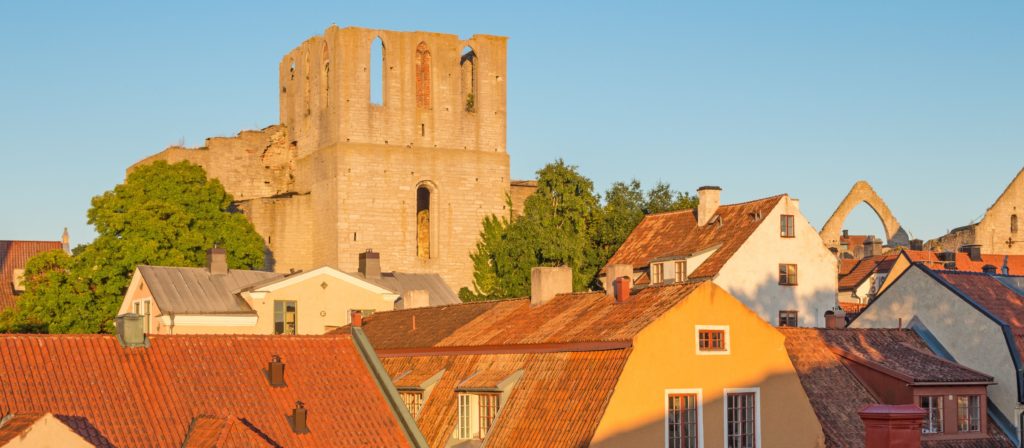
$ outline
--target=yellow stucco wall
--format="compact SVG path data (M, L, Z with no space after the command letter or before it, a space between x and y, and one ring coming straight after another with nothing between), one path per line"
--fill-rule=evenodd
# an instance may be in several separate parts
M19 436L14 438L0 448L74 448L95 447L93 445L74 432L67 426L52 415L48 413L38 420Z
M784 348L784 336L718 286L709 283L700 287L685 300L642 331L634 340L634 347L593 439L593 446L604 447L638 446L665 447L666 390L675 389L700 389L702 397L702 436L705 448L722 447L724 438L724 389L729 388L759 388L761 447L824 447L824 435ZM696 330L697 325L727 325L729 329L729 355L697 355Z
M251 307L256 310L259 317L254 333L261 334L272 334L274 327L274 300L297 300L297 333L302 334L323 334L326 327L337 327L347 325L350 321L350 310L357 309L390 310L394 309L394 295L388 297L327 274L322 274L305 279L299 283L270 292L262 299L247 299Z

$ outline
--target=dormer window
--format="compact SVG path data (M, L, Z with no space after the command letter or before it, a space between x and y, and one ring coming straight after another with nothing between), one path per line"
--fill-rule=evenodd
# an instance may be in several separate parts
M653 284L659 284L663 282L665 278L664 273L664 263L655 263L651 265L651 278Z
M500 393L458 393L458 412L456 430L456 438L464 440L471 439L483 439L489 431L498 413L500 405Z
M419 391L401 391L400 396L413 418L418 418L418 417L423 405L423 392Z
M981 396L977 395L962 395L957 397L957 410L958 432L980 432L981 428Z
M921 430L923 434L937 434L943 432L943 396L919 396L919 406L926 411L926 416Z
M674 262L674 276L676 282L682 282L686 280L686 260L679 260Z

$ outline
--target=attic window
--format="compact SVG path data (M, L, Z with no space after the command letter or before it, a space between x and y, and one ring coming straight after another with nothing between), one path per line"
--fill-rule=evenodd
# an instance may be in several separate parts
M784 238L795 238L795 222L794 215L780 215L780 236Z
M400 396L413 418L418 418L418 417L423 405L423 393L418 391L400 391Z
M697 352L698 355L716 355L729 354L730 349L729 340L729 326L696 326Z
M663 282L665 278L664 275L664 263L655 263L651 265L651 278L653 284L659 284Z
M919 406L924 409L927 413L921 430L923 434L937 434L943 432L943 396L921 396L919 399Z
M457 424L455 431L456 438L461 440L474 439L483 439L492 427L500 406L500 394L496 393L458 393Z

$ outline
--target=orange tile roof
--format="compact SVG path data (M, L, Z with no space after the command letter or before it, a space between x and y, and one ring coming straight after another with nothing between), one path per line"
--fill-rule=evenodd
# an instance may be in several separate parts
M627 303L617 303L603 292L560 294L543 306L531 307L529 299L519 299L469 303L447 306L378 312L364 319L363 329L377 350L431 347L452 347L628 341L651 322L706 282L689 282L663 286L641 288L635 291Z
M803 387L820 422L826 439L826 447L864 447L864 425L857 412L867 404L878 404L878 400L841 360L836 348L864 357L873 362L883 362L886 368L895 368L916 378L929 378L953 384L977 377L979 373L933 356L918 335L911 330L888 329L844 329L838 330L780 327L779 331L785 335L785 346ZM928 448L1009 447L1013 446L993 423L988 426L990 439L951 441L924 441L921 446Z
M748 202L720 206L715 214L722 218L721 224L711 224L698 228L695 210L686 210L647 215L631 233L607 264L631 264L636 268L647 267L652 259L668 257L684 256L717 247L719 248L691 274L691 278L713 278L779 202L785 195L780 195ZM755 220L754 215L763 217Z
M877 256L869 257L858 260L854 268L844 275L840 274L838 285L840 291L851 291L857 288L873 274L877 272L887 272L891 267L898 254L886 254Z
M43 252L62 249L62 243L58 241L14 241L0 240L0 312L15 305L16 297L13 284L13 274L15 269L24 269L29 259L38 254Z
M841 301L838 303L841 308L846 314L848 319L858 314L864 310L867 306L867 304L863 304L850 302L843 302Z
M984 265L991 265L997 268L997 273L1002 274L1002 269L1004 265L1008 268L1008 275L1024 275L1024 255L981 254L982 261L973 261L965 252L955 252L955 270L973 272L983 272ZM910 261L923 263L931 269L941 270L946 268L946 262L940 260L937 252L925 251L903 250Z
M181 446L194 418L203 415L230 415L272 444L280 446L410 446L398 420L359 353L352 336L253 336L151 335L149 348L123 348L112 335L0 335L0 414L49 412L72 419L70 426L85 439L100 446L135 447ZM306 403L310 433L296 435L286 419L298 399ZM270 387L264 371L275 353L285 364L285 387Z
M259 447L274 447L269 441L260 437L260 435L235 417L201 416L193 419L184 442L181 448L236 448Z
M1010 327L1018 354L1024 356L1024 296L1000 281L999 277L971 272L934 270L933 273L955 288L962 294Z
M508 400L500 404L500 412L486 440L487 447L581 447L589 445L623 367L630 353L629 349L599 351L408 357L385 357L381 361L393 377L410 369L428 377L445 370L421 409L417 422L430 446L445 446L456 425L457 407L456 388L477 372L514 372L521 369L524 373L512 390Z
M845 275L852 271L860 261L859 259L842 258L840 259L839 274L840 276Z

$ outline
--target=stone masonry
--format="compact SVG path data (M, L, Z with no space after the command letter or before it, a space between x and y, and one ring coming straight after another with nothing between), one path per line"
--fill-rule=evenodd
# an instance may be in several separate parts
M268 267L279 272L329 265L349 272L357 269L357 254L371 247L381 253L384 271L437 272L455 289L472 284L472 265L468 256L475 248L483 218L492 214L509 217L536 186L533 182L511 181L506 141L506 37L475 35L464 41L453 35L423 32L402 32L331 26L320 36L310 38L284 57L279 65L280 124L228 138L210 138L202 148L172 147L139 162L135 166L157 160L176 161L187 160L203 166L210 176L220 181L265 240L269 251ZM382 73L371 73L371 44L383 43ZM371 82L381 82L383 99L379 105L371 101Z
M926 243L925 247L933 250L956 251L963 245L980 245L982 253L991 254L1024 255L1024 223L1020 222L1024 219L1024 168L1015 177L992 205L987 209L979 222L954 229L947 234Z

